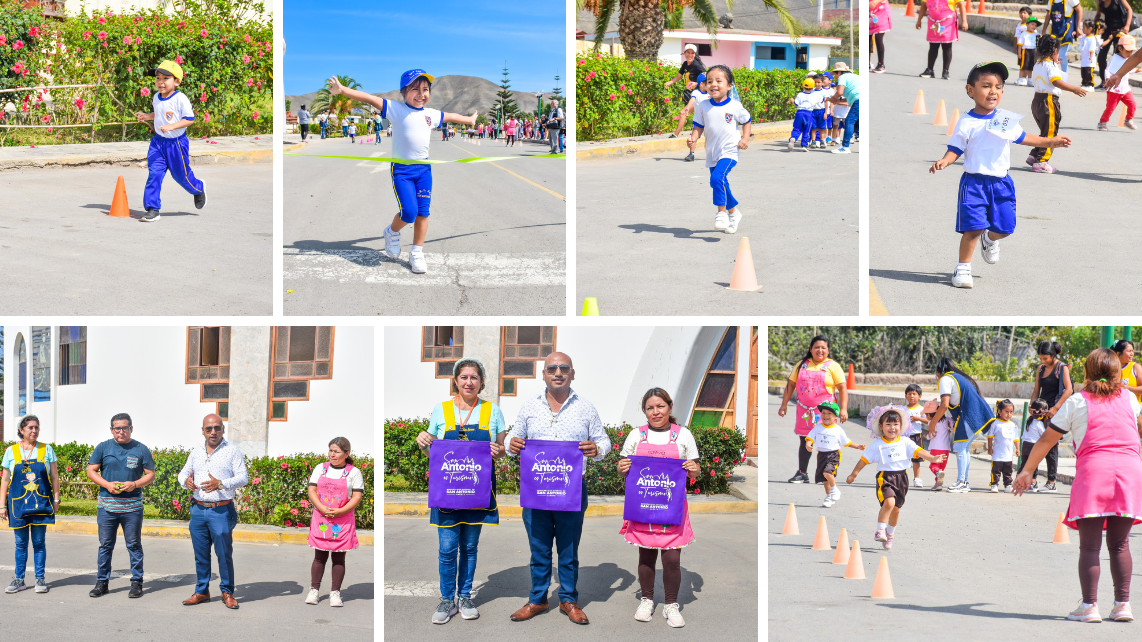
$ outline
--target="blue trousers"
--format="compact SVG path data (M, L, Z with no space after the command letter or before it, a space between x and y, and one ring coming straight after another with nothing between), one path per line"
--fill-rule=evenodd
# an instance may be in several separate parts
M558 556L558 574L560 586L558 596L560 602L578 602L577 582L579 566L578 549L582 533L583 520L587 506L586 486L584 481L582 492L582 505L580 511L554 511L524 508L522 512L531 554L530 567L532 586L528 602L535 604L547 604L552 568L552 543L556 545Z
M321 132L321 139L325 139L327 136L327 128L323 123L320 128Z
M143 519L143 510L138 510L125 513L115 513L99 508L97 514L99 545L97 561L97 581L108 581L110 577L113 552L116 544L118 527L122 526L125 543L129 555L133 581L142 581L144 556L141 541L141 530Z
M854 128L857 128L859 117L859 99L852 104L848 113L845 119L845 130L842 145L845 149L849 147L853 136Z
M459 584L458 597L465 598L471 597L477 560L477 549L482 526L470 524L458 524L449 528L438 527L439 549L438 565L439 569L441 596L443 600L454 600L457 596L457 584Z
M232 532L238 522L238 516L233 503L221 507L205 508L194 502L190 510L191 518L189 527L195 558L197 582L195 592L201 594L208 594L212 560L211 559L211 547L218 558L218 573L220 577L220 592L233 594L234 587L233 566L233 539Z
M31 525L13 530L15 538L15 566L14 577L23 578L26 571L28 545L30 540L34 552L33 557L36 579L45 579L46 557L46 525Z
M189 140L185 135L174 138L167 138L156 135L151 140L148 152L148 163L149 175L144 194L144 207L148 210L161 210L161 190L163 181L168 171L179 185L192 194L204 193L204 184L195 177L190 167Z
M798 110L794 118L793 129L790 136L795 139L800 139L800 146L807 147L812 135L814 127L814 118L812 112L808 110Z
M733 209L738 205L738 201L733 197L728 184L728 174L738 162L728 158L723 158L718 161L715 167L710 168L710 184L713 189L713 204L720 207L723 206L728 210Z

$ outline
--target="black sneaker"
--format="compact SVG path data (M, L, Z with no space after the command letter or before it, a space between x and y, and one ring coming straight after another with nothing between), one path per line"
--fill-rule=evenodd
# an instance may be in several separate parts
M201 193L194 195L194 202L196 209L202 209L206 205L207 201L207 196L205 192L201 192Z
M919 77L924 78L934 78L934 73L932 69L925 69L919 76Z
M145 222L153 222L158 220L161 218L159 210L154 210L148 209L143 217L140 218L140 221Z
M949 71L945 69L942 73L942 79L947 80L951 79L950 78Z
M131 583L131 588L128 595L129 598L137 598L141 597L143 593L142 582L138 580L133 580Z
M693 152L691 152L683 159L686 161L693 161L695 157Z
M677 138L677 134L673 134L673 133L668 137L671 138Z
M806 474L800 471L798 471L793 477L788 480L789 483L804 483L808 481L808 478Z
M1042 488L1039 492L1048 493L1058 493L1054 482L1048 481Z
M885 67L883 64L879 64L871 71L874 73L884 73L885 71Z
M97 598L102 596L108 593L108 581L97 581L93 589L89 592L89 596L93 598Z

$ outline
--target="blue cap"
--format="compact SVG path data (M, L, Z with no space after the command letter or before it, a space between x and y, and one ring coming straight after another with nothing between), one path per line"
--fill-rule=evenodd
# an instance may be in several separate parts
M832 74L831 74L827 72L820 75L823 76L821 77L828 78L830 81L834 79L833 78Z
M706 75L704 73L697 75L696 81L697 83L701 83L706 81Z
M400 89L402 90L405 88L418 78L424 76L430 83L434 81L434 77L429 74L425 71L421 69L413 69L402 74L401 78Z

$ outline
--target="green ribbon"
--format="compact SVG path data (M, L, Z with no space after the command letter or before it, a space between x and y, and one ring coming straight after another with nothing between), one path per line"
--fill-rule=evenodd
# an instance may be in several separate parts
M476 157L454 160L416 160L381 157L366 157L331 155L300 154L286 151L285 155L290 155L306 157L333 158L339 159L393 163L398 164L429 164L462 163L491 162L524 158L554 158L565 159L567 154L548 154L521 156L495 157Z

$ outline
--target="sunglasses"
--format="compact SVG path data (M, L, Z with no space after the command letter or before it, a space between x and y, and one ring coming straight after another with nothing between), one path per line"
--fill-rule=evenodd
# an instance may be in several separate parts
M554 365L546 366L545 371L549 374L553 374L557 371L561 372L565 374L569 373L572 369L569 364L556 364Z
M221 425L214 425L212 426L204 426L203 429L204 431L209 433L216 432L222 432L225 428Z

